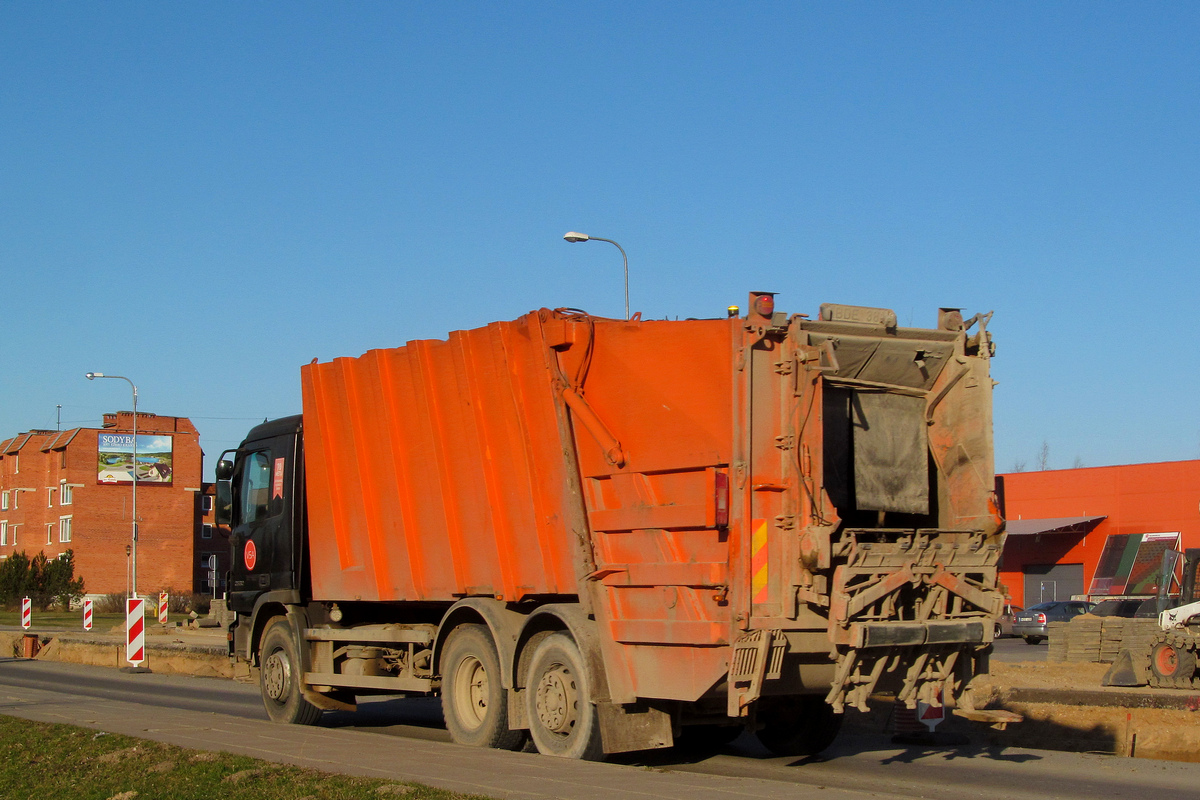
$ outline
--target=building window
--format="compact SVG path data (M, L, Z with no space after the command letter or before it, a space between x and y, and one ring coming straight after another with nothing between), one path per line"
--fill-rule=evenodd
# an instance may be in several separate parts
M7 521L0 521L0 546L6 546L8 543L8 525Z
M52 508L54 504L54 492L56 491L55 487L47 487L47 507Z
M202 513L211 513L213 506L213 495L202 495Z
M5 491L0 494L0 510L5 510L5 511L9 509L9 491Z
M73 502L73 492L74 486L65 482L60 482L60 493L59 495L60 505L71 505Z
M71 542L72 532L72 516L65 516L60 518L59 523L59 543L67 543Z
M47 523L45 527L46 529L46 545L51 545L53 542L53 535L54 523Z
M202 525L201 538L204 539L213 539L213 525L206 523Z

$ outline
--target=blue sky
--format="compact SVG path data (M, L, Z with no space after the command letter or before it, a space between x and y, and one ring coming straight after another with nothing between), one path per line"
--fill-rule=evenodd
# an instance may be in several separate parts
M562 305L618 317L623 307L620 253L605 243L566 245L567 229L617 239L629 253L631 306L648 317L717 316L752 290L776 290L781 311L814 313L822 301L893 307L903 324L933 325L939 305L994 312L997 468L1034 467L1044 441L1052 468L1200 458L1195 315L1200 224L1200 6L1182 3L259 3L5 3L0 3L0 266L4 315L0 346L0 439L32 428L83 425L131 405L124 381L85 381L87 370L129 376L139 385L139 410L191 417L201 431L207 468L255 422L299 411L299 366Z

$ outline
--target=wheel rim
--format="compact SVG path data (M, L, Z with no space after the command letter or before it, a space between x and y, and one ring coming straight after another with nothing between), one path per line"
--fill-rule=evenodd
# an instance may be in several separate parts
M1179 667L1179 662L1178 655L1175 649L1169 645L1164 645L1157 649L1154 655L1155 665L1157 672L1161 675L1166 677L1173 676L1177 671Z
M576 681L569 668L562 664L557 663L550 666L539 680L536 690L536 709L539 721L546 730L561 736L569 735L576 723L578 703L578 689Z
M291 666L289 658L284 650L276 650L267 657L263 665L263 677L264 687L268 696L273 700L281 703L285 702L288 693L291 680Z
M467 728L478 728L486 718L488 705L489 681L487 672L482 662L474 656L466 656L460 662L455 672L454 683L454 709L459 719Z

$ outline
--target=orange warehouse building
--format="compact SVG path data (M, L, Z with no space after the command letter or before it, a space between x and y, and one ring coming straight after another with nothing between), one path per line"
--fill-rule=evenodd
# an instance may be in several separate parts
M1001 578L1013 603L1027 607L1042 601L1086 595L1092 599L1156 595L1163 578L1164 552L1200 546L1200 460L1169 462L1005 474L1003 480L1008 533L1001 568Z

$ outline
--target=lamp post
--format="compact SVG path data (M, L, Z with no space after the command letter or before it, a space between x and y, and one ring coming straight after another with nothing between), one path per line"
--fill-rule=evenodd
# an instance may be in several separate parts
M137 401L138 395L137 388L131 379L123 376L111 375L95 372L89 372L84 376L89 380L100 378L110 378L124 380L130 384L132 391L133 413L132 464L132 525L131 546L127 551L127 555L131 555L131 569L130 592L131 597L137 599L137 552L138 536L137 513L137 425L138 421L137 410Z
M584 242L591 240L604 241L612 244L618 248L623 256L624 264L625 315L625 319L630 319L629 306L629 292L628 261L627 256L620 244L613 240L605 238L592 236L582 233L571 231L564 235L564 240L571 243Z

